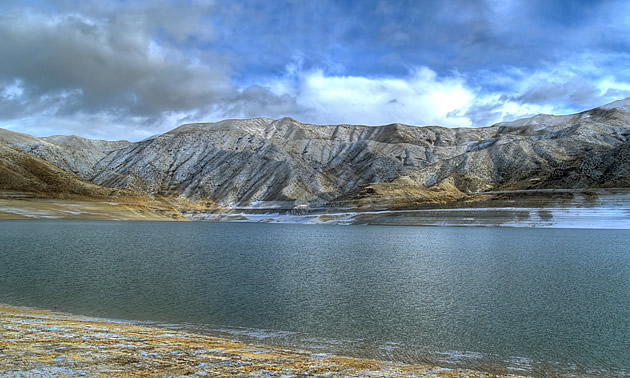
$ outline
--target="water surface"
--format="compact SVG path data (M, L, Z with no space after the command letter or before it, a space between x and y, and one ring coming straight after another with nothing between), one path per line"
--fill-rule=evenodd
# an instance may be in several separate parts
M181 324L217 334L370 357L534 374L562 373L622 375L630 369L630 230L541 229L347 226L184 222L28 221L0 221L0 302L113 318L144 320Z

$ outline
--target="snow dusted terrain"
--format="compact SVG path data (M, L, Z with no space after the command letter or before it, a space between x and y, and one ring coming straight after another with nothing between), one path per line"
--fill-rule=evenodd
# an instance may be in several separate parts
M184 125L166 133L134 143L98 141L72 136L35 137L0 129L0 191L18 193L49 199L107 199L131 198L147 212L166 213L172 218L243 221L280 221L327 223L390 223L438 225L523 225L565 227L591 224L591 219L598 218L598 227L618 227L628 219L627 199L610 199L622 192L597 192L592 190L630 187L630 98L576 114L559 116L543 115L481 128L420 127L398 124L379 126L303 124L290 118L276 120L261 118Z

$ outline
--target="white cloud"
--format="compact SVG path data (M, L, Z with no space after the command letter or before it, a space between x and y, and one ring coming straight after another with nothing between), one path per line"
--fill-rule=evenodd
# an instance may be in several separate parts
M269 81L266 85L276 96L287 95L293 97L302 114L296 114L296 117L308 117L308 122L321 123L350 123L375 125L396 122L419 125L470 126L470 120L462 116L474 98L474 93L459 76L441 78L433 71L423 66L404 78L348 76L340 76L328 75L319 69L303 72L292 65L284 77Z
M4 88L0 89L0 98L4 101L14 101L20 99L24 94L24 88L21 80L14 80L14 82L6 85Z
M550 114L571 114L622 99L630 96L630 82L624 79L630 76L630 69L618 68L613 70L609 67L617 67L617 62L625 57L630 59L626 54L617 54L609 55L598 53L584 52L541 67L535 70L526 70L521 68L511 67L499 72L484 72L480 77L478 87L475 91L475 100L466 114L476 126L489 125L497 122L513 120L541 113Z
M287 101L274 109L286 112L280 115L270 108L258 110L269 111L263 115L275 118L289 115L303 122L326 124L350 123L355 124L379 125L397 122L415 125L437 125L451 127L479 127L539 114L570 114L630 96L630 83L622 81L612 74L602 75L605 57L591 54L582 54L533 71L508 66L501 72L483 72L473 77L456 73L449 76L440 76L428 67L418 67L405 77L381 77L347 76L328 74L322 69L303 70L299 59L288 64L284 75L268 81L262 85L278 98L291 98L292 105Z

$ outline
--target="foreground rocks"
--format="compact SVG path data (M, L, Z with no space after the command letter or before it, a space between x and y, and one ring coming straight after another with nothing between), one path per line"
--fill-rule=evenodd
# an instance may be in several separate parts
M431 376L450 377L493 377L497 375L463 369L450 369L345 357L284 348L255 345L224 339L158 328L147 327L127 322L114 321L0 304L0 375L29 377L42 376L98 376L109 377L148 376L183 376L187 375L208 376L337 376L360 377Z

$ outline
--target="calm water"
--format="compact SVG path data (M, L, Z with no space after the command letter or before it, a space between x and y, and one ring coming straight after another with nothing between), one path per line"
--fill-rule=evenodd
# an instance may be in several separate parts
M454 228L190 223L71 221L0 221L0 302L60 310L87 315L185 324L216 334L225 334L264 342L305 346L313 349L388 359L458 365L501 372L509 368L535 374L563 371L584 374L621 375L630 371L630 230L606 230Z

